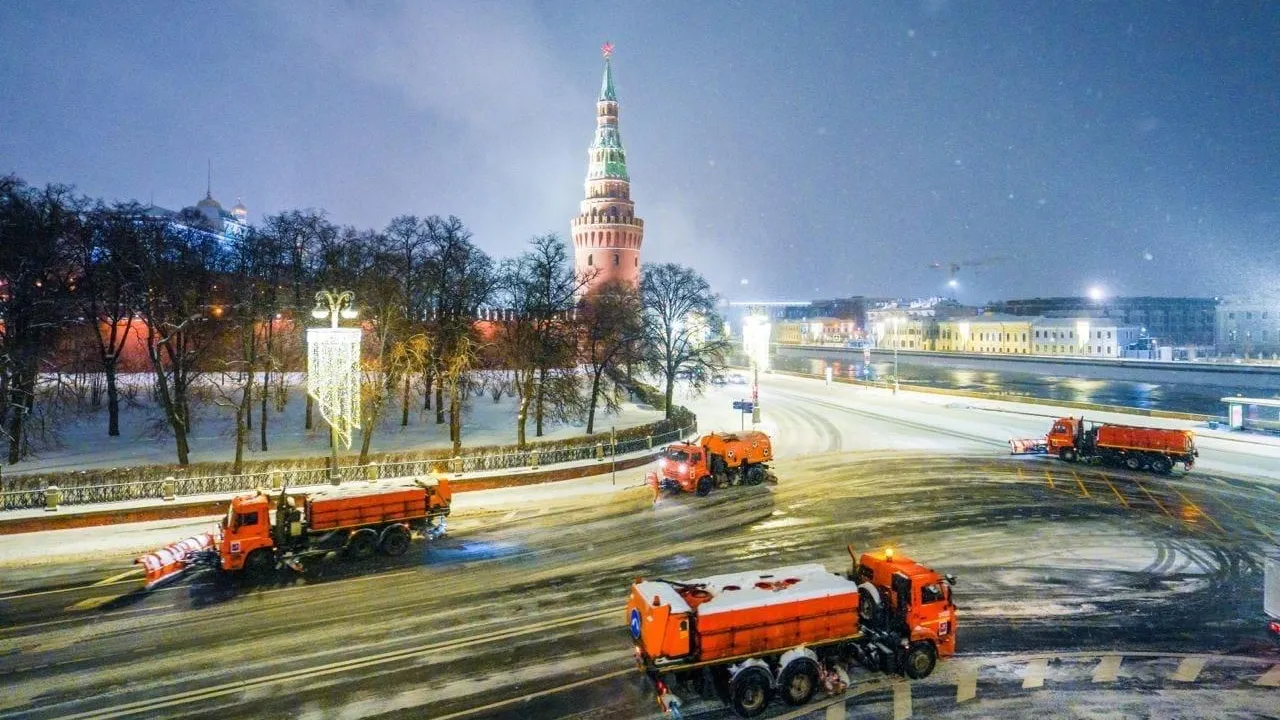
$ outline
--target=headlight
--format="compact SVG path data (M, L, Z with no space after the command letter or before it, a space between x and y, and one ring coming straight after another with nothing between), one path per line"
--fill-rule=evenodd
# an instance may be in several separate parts
M685 463L681 463L678 467L678 472L682 474L686 473L687 471L687 466Z
M659 468L665 468L667 461L665 458L659 458L657 462Z

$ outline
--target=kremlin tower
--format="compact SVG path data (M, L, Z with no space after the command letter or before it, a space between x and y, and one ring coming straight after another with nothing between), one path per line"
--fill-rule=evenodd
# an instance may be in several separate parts
M597 104L597 125L593 141L588 152L589 161L585 187L585 198L580 205L580 213L571 223L577 272L595 274L585 292L615 278L637 286L639 277L639 257L644 228L643 221L634 215L634 204L630 198L630 187L625 155L618 128L618 107L611 67L612 44L606 43L602 49L605 65L601 89Z

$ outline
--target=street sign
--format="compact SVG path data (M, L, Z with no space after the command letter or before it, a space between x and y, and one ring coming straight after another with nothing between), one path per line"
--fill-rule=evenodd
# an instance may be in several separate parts
M754 402L747 400L739 400L732 403L733 408L739 410L744 414L751 413L754 407Z

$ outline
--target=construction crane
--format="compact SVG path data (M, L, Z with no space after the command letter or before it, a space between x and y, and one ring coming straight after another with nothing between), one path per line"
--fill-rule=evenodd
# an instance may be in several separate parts
M962 261L943 261L930 263L927 268L938 270L946 270L948 273L948 286L953 289L958 287L958 283L957 274L961 268L972 267L977 267L992 264L1001 258L983 258L985 259Z

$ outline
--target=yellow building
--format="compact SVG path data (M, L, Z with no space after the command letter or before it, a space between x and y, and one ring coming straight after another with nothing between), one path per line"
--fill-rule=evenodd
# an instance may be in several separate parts
M936 349L940 351L998 354L1031 354L1033 323L1037 318L1006 315L977 315L977 316L939 320Z

